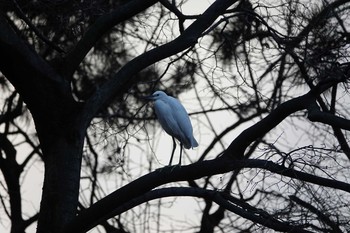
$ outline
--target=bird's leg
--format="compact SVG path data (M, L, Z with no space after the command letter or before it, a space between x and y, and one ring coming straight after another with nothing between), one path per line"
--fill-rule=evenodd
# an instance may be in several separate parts
M182 152L183 146L181 142L180 144L180 153L179 164L177 165L181 166Z
M176 144L175 139L176 138L172 137L173 141L173 148L170 160L169 165L170 166L171 166L174 154L176 148Z

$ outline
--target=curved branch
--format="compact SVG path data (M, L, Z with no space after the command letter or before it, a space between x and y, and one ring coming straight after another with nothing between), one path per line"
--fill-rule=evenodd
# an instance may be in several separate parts
M236 160L225 157L221 157L216 159L198 162L185 166L166 167L156 170L133 181L119 189L97 202L87 209L81 212L66 228L63 232L85 232L98 224L99 220L104 220L113 217L117 208L125 208L124 204L143 195L151 190L164 184L179 181L195 180L207 176L211 176L217 174L222 174L236 169L249 168L260 168L288 177L293 178L326 187L342 190L350 193L350 184L343 182L325 178L313 175L282 166L270 161L254 159L242 160Z
M170 42L155 48L135 58L129 62L122 68L118 71L114 77L107 81L99 88L95 92L91 98L86 102L85 115L91 119L99 110L107 105L112 98L127 89L133 84L137 82L133 76L143 69L161 60L176 54L196 44L199 37L201 37L203 31L207 29L220 15L224 13L226 9L236 2L238 0L217 0L193 23L177 38Z
M170 197L182 196L195 197L207 199L211 200L222 207L234 213L252 221L258 223L262 225L278 231L293 232L309 232L296 225L292 225L287 222L283 222L277 219L264 210L255 208L244 201L238 199L226 193L223 193L216 190L209 190L200 188L186 187L172 187L170 188L162 188L150 191L140 196L133 199L117 208L113 211L113 215L115 216L127 211L128 210L146 202L161 198Z
M68 54L64 61L62 65L63 72L66 77L70 78L79 65L85 57L86 55L99 39L113 27L119 23L124 21L143 11L158 2L157 0L133 0L127 2L111 12L98 18L94 24L90 26L90 27L83 37L77 44L73 50Z
M164 184L177 181L184 181L197 179L204 176L217 174L229 171L233 169L235 163L232 163L233 160L219 159L204 161L181 167L175 166L176 167L171 166L158 169L135 180L124 186L97 202L87 209L81 212L66 228L63 232L67 233L70 232L85 232L98 224L98 219L103 219L113 217L113 211L125 203L144 194L157 187Z
M56 93L69 99L71 99L70 92L70 86L68 82L65 82L49 64L32 49L28 43L22 40L14 28L13 22L0 12L0 70L12 84L32 111L34 107L37 107L39 111L43 111L38 106L48 103L48 95L52 93Z
M250 159L246 160L242 160L240 168L259 168L267 170L273 173L292 178L307 182L321 186L342 190L346 192L350 193L350 184L332 179L325 178L300 171L290 168L288 168L270 161L255 159Z
M237 128L239 126L246 122L251 120L259 116L262 113L258 112L247 117L241 118L236 122L224 130L218 135L213 139L204 151L198 161L201 161L205 159L205 158L218 141L219 141L226 135L230 132Z
M74 232L85 231L96 225L96 219L110 217L114 209L131 200L161 185L177 181L182 181L193 180L208 176L229 172L236 169L249 168L260 168L268 170L274 173L308 182L326 187L339 189L350 193L350 185L346 183L313 175L282 166L270 161L251 159L236 159L242 158L245 151L251 143L264 135L279 124L283 120L294 112L308 108L315 100L315 96L321 93L335 83L325 83L317 86L313 90L302 96L290 100L280 105L262 120L242 132L229 146L222 156L213 160L203 161L180 167L167 167L156 170L135 180L99 201L83 212L73 221L66 227L66 232Z
M260 121L252 126L243 131L230 145L226 151L225 151L223 156L242 158L246 149L253 142L257 139L262 137L272 129L274 128L287 117L292 114L300 110L308 108L309 104L314 101L314 94L311 90L310 92L304 95L290 100L282 104L274 110L268 115Z
M329 79L317 85L307 93L303 95L287 101L280 105L275 109L268 115L260 121L243 131L230 145L223 155L224 156L239 158L242 158L246 149L253 142L259 138L261 138L280 123L286 118L295 112L313 107L315 104L316 98L322 93L331 87L334 85L334 84L345 81L341 79Z

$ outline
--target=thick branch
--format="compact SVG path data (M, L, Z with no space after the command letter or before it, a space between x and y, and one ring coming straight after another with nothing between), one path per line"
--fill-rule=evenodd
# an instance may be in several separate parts
M260 121L242 132L230 145L226 151L225 151L223 156L234 156L237 158L242 158L245 151L251 143L267 134L271 130L275 127L286 118L292 114L300 110L312 108L315 104L316 98L322 93L331 87L335 84L345 80L337 79L330 79L323 82L324 83L320 83L316 86L310 91L308 93L285 102L272 111L272 112Z
M12 84L16 89L23 99L33 111L33 106L37 106L48 102L48 95L59 91L59 96L64 96L68 95L70 98L70 85L58 76L54 69L44 60L24 41L20 37L11 27L11 22L4 15L0 13L0 70Z
M130 201L115 209L113 213L115 215L119 215L124 212L132 208L149 201L161 198L169 197L184 196L197 197L211 200L219 205L224 208L234 213L252 221L258 223L262 225L278 231L299 232L310 232L305 230L298 226L292 225L287 222L283 222L275 218L264 210L258 209L254 207L243 201L233 197L227 194L219 192L216 190L208 190L200 188L186 187L174 187L170 188L162 188L150 191Z
M198 160L199 161L200 161L204 160L207 155L214 146L219 141L226 135L230 132L237 128L238 126L243 125L241 124L249 121L259 116L260 116L261 113L259 112L257 113L255 113L245 118L241 118L236 122L224 130L212 140L212 141L207 147Z
M66 52L57 45L52 42L39 31L36 26L32 24L30 19L28 19L28 18L22 10L16 0L11 0L13 1L16 12L18 15L28 26L39 38L52 48L59 52L64 53Z
M304 95L290 100L282 104L274 110L267 116L257 123L245 130L233 141L223 155L231 157L234 156L237 158L242 158L246 149L253 142L257 139L262 137L272 129L274 128L287 117L292 114L300 110L306 109L314 100L314 96L312 92L310 92Z
M261 160L255 159L249 159L242 162L239 168L260 168L269 171L273 173L292 178L311 183L316 184L320 186L328 187L341 190L350 193L350 184L332 179L325 178L300 171L295 170L291 168L288 168L270 161Z
M304 172L299 171L276 164L270 161L253 159L245 160L235 160L225 157L221 157L216 159L198 162L190 165L179 167L167 167L156 170L133 181L102 199L78 215L75 220L70 223L64 231L65 233L70 232L84 232L95 226L101 221L114 216L116 209L121 208L126 203L161 185L173 182L180 181L195 180L207 176L211 176L217 174L222 174L236 169L249 168L259 168L267 170L280 175L293 178L326 187L329 187L345 191L350 193L350 184L309 174Z
M93 205L84 212L83 212L68 226L67 231L72 232L86 231L97 224L96 219L110 217L113 210L122 204L147 192L161 185L172 182L192 180L212 175L225 173L236 169L240 169L245 167L256 168L262 168L281 175L309 182L323 186L330 187L350 192L350 185L346 183L316 176L279 165L269 161L261 160L239 160L231 158L242 158L244 152L252 142L263 136L287 117L297 111L308 108L315 100L314 96L329 88L331 84L323 84L325 85L315 87L315 89L304 95L288 101L282 104L274 110L266 117L259 122L242 132L231 144L228 149L224 152L223 156L213 160L199 162L186 166L173 168L173 167L160 169L146 175L130 183Z
M217 0L193 23L178 37L172 41L161 46L155 48L135 58L129 62L122 68L118 71L116 75L99 88L96 91L92 97L88 101L86 107L86 115L93 117L99 110L107 105L112 98L131 86L137 82L133 76L143 69L161 60L176 54L196 44L198 39L202 34L220 15L224 13L226 9L236 2L236 0Z
M212 175L232 170L232 164L222 159L215 159L217 160L205 161L187 166L179 167L167 167L156 170L133 181L97 202L93 205L79 214L73 222L71 222L63 232L67 233L70 232L85 232L97 225L99 221L113 216L113 211L125 203L163 184L181 180L183 181L197 179L208 175Z
M100 17L96 21L88 30L72 51L68 55L65 60L62 66L63 72L65 76L70 78L79 65L85 57L86 55L99 39L113 27L119 23L124 21L143 11L159 1L156 0L131 0L133 1L128 1L124 4L120 6L115 10L107 14Z
M311 121L315 122L319 122L330 125L334 127L341 128L341 129L350 130L350 120L348 120L330 113L320 111L320 110L316 103L308 109L308 119Z

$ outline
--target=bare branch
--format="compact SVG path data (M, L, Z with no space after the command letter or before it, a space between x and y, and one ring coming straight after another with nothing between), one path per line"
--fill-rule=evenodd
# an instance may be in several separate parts
M276 164L270 161L253 159L243 160L235 160L224 157L221 157L216 159L199 162L190 165L179 167L166 167L158 169L135 180L102 199L78 215L76 219L71 222L63 232L84 232L95 226L101 221L114 216L113 211L131 200L140 196L158 186L172 182L179 181L194 180L206 176L211 176L217 174L222 174L236 169L247 168L260 168L268 170L274 173L320 185L321 186L329 187L345 191L350 193L350 184L332 179L323 178Z
M350 120L348 120L330 113L320 111L320 110L316 103L308 109L308 119L311 121L315 122L319 122L336 127L347 130L350 130Z
M318 218L323 222L332 228L332 232L339 233L343 232L336 223L335 223L325 214L321 211L319 210L311 204L302 200L296 196L291 194L290 199L293 201L305 208L306 208L317 215Z
M286 222L281 221L271 215L262 209L258 209L250 205L242 200L240 200L226 193L219 192L215 190L209 190L200 188L178 187L174 187L170 188L162 188L153 190L146 193L138 197L133 199L128 202L117 208L113 211L113 215L119 215L124 212L134 207L146 202L157 199L166 197L187 196L194 197L198 197L211 200L226 209L236 214L263 225L275 230L281 231L296 232L310 232L303 229L302 230L302 226L293 225Z

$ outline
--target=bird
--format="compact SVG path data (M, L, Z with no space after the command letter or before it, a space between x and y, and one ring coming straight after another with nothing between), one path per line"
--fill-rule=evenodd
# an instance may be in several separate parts
M183 105L175 97L169 96L163 91L155 91L151 96L147 96L146 99L154 101L154 109L157 117L160 124L167 134L172 135L173 143L173 147L172 154L170 159L169 166L171 166L174 153L176 146L175 137L180 143L180 153L179 164L181 167L182 146L186 149L197 147L198 143L193 135L193 130L191 122L187 112Z

